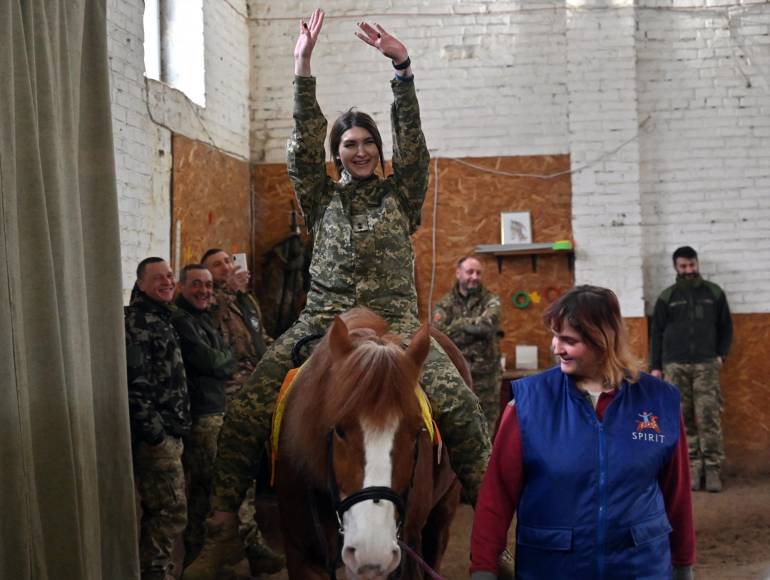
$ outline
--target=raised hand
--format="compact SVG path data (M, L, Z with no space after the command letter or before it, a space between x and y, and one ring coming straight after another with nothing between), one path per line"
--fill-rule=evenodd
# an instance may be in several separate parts
M294 48L295 70L295 74L302 76L310 76L310 63L312 52L316 43L322 27L324 18L323 10L315 9L308 23L304 19L300 21L299 30L299 35Z
M359 30L355 33L357 37L376 49L389 58L396 64L400 64L408 58L408 52L404 44L384 30L379 24L371 25L365 22L358 23Z

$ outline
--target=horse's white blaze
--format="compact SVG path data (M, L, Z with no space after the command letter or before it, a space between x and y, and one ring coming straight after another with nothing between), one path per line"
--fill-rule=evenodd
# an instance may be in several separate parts
M397 544L396 531L396 509L392 502L382 499L378 503L368 500L355 505L343 515L344 535L343 558L349 573L354 573L354 578L377 578L386 576L396 568L400 561L400 549ZM392 420L386 424L384 428L376 429L366 422L362 423L365 459L363 487L378 486L390 487L392 479L392 463L391 456L395 434L399 425L399 420Z

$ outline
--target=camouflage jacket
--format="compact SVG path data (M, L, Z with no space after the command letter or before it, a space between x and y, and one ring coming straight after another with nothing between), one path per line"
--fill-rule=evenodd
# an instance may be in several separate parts
M191 421L185 369L178 339L171 322L172 310L170 306L152 300L143 294L139 294L125 310L125 326L130 418L133 440L156 444L160 443L166 435L182 436L189 432Z
M225 382L230 379L238 369L231 352L217 329L214 321L208 312L198 310L181 295L175 301L177 307L172 316L172 322L178 334L186 372L190 402L191 416L197 417L225 412Z
M226 345L231 351L238 366L238 370L235 374L232 382L241 383L251 375L266 349L269 339L265 333L259 306L256 299L249 293L232 291L225 284L216 284L214 291L214 302L210 308L210 313L213 320Z
M437 304L434 310L433 321L436 328L447 334L460 349L468 362L474 375L493 372L500 368L500 357L498 333L500 324L500 299L482 286L464 296L459 291L457 281L452 288Z
M410 237L417 229L428 182L429 155L421 129L418 104L413 80L391 80L394 99L391 112L393 132L393 174L384 179L375 175L365 180L354 180L345 171L337 183L326 174L324 142L327 123L315 98L315 79L311 77L296 77L294 83L294 129L288 145L287 160L288 170L308 228L314 236L314 248L310 268L311 284L303 317L324 321L354 306L367 306L390 322L395 332L411 332L418 326L417 303L414 274L414 252Z

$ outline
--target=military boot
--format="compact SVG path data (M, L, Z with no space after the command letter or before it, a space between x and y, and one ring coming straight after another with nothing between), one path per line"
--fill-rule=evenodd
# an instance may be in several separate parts
M717 467L707 467L705 471L705 489L709 492L716 493L722 491L722 483L720 475L720 469Z
M215 580L219 571L225 564L234 565L246 557L241 538L238 532L238 518L216 525L208 519L206 523L207 532L205 542L199 554L189 567L184 570L181 580Z
M280 554L277 553L264 543L264 539L260 536L256 543L249 544L246 548L246 552L250 567L251 574L257 577L261 574L273 574L278 572L284 568L286 564L285 558Z

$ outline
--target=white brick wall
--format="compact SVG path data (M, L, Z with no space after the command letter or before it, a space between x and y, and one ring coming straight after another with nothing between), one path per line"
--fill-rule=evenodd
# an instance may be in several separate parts
M340 0L328 7L322 36L313 55L313 72L318 78L319 103L331 121L340 112L354 105L373 115L376 121L387 128L391 95L387 83L394 73L388 60L353 36L356 22L363 19L379 23L397 36L410 48L428 145L434 155L447 156L522 155L567 153L564 13L555 2L480 1L471 4L457 0L434 0L427 2L392 0L384 12L380 1ZM300 16L309 16L316 3L251 0L252 84L252 159L256 162L283 162L291 123L293 63L293 48ZM387 158L391 147L389 134L384 135Z
M111 71L111 88L117 183L119 202L124 297L126 301L135 277L136 266L142 258L153 255L169 258L170 199L169 191L171 155L170 154L170 132L153 124L149 119L143 74L144 68L142 18L143 0L108 0L108 46Z
M602 3L585 2L582 10L571 11L567 20L567 72L569 96L568 114L573 193L573 232L576 244L576 284L588 283L612 288L618 295L624 316L640 316L644 314L642 290L642 237L639 186L639 152L635 137L638 127L636 92L635 41L636 11L631 7L617 7L611 10L589 9ZM606 157L602 156L619 148L615 153Z
M765 1L711 0L530 1L388 0L337 0L326 7L328 17L314 59L321 105L329 118L354 104L371 113L383 127L388 127L390 63L353 37L356 21L367 18L393 30L410 47L428 143L433 155L446 157L500 155L572 154L573 178L574 229L578 250L577 281L607 285L618 291L625 315L640 316L672 278L669 255L677 245L690 244L701 252L703 273L724 287L735 312L770 312L770 95L770 7ZM155 122L254 162L282 162L291 122L292 53L299 16L310 14L317 1L205 0L207 107L199 108L157 82L150 85L149 116L142 72L141 0L110 0L108 10L114 117L126 288L137 261L148 254L170 255L169 131ZM387 156L391 137L385 133Z
M203 3L206 104L203 108L189 101L184 94L162 83L150 82L150 109L154 120L174 131L209 144L224 152L239 158L247 159L249 155L249 121L248 116L249 74L248 29L245 0L237 1L209 0Z
M149 81L149 98L144 76L143 23L143 0L108 0L108 32L113 118L120 218L124 292L126 301L134 280L136 264L147 256L156 255L169 259L172 253L170 213L171 131L206 142L231 155L246 159L249 153L248 108L249 75L248 58L248 31L245 0L209 1L204 3L203 15L204 19L206 84L206 107L198 107L177 91L155 81Z
M691 245L699 252L702 273L723 287L734 312L770 312L770 125L770 5L762 5L704 12L639 11L638 89L640 117L651 116L649 127L641 136L642 165L640 178L644 227L645 295L649 312L659 292L675 279L670 256L679 245Z

